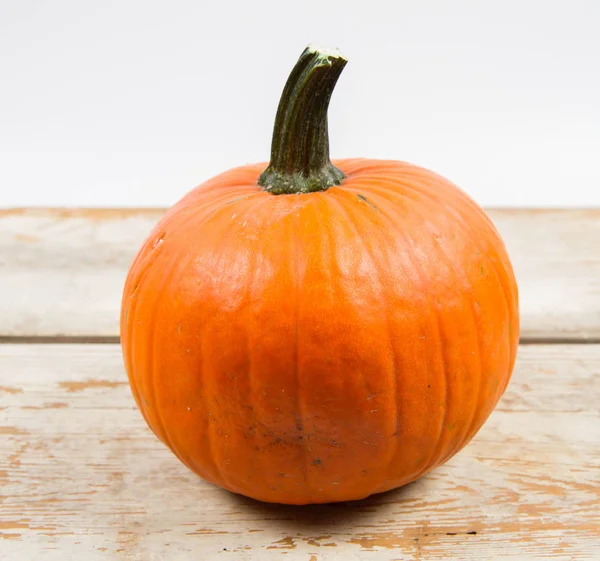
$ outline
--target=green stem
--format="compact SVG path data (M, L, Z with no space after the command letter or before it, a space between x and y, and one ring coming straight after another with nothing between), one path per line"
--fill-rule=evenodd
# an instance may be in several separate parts
M344 174L331 163L329 155L329 142L327 112L332 93L338 79L347 61L338 51L310 46L305 49L292 71L284 88L276 116L272 140L270 164L257 181L265 190L275 194L293 194L323 191L342 182Z

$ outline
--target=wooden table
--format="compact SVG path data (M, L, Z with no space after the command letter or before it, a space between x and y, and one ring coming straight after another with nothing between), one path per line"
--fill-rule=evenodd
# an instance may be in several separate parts
M600 211L490 210L490 214L504 237L521 287L522 343L512 383L492 416L471 444L447 464L407 487L355 503L309 507L291 507L263 504L214 488L191 473L149 432L130 395L118 345L118 313L124 276L136 249L162 212L157 210L0 210L0 386L1 464L0 559L12 560L227 560L421 560L444 559L502 560L545 559L561 560L600 559Z

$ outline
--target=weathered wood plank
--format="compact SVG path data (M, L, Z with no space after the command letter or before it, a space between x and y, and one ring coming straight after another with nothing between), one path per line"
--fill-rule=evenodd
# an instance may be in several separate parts
M163 211L158 210L0 210L0 302L0 337L63 336L92 336L117 337L120 300L126 272L138 248ZM594 210L489 210L505 241L514 264L519 283L523 339L600 339L600 209Z
M0 345L1 427L2 449L0 470L2 502L0 524L2 558L8 561L83 559L163 560L206 559L262 560L275 558L310 561L367 559L412 561L425 559L498 560L550 559L567 561L600 559L600 482L598 467L600 460L600 345L522 346L513 380L502 402L474 441L449 463L405 488L355 503L312 507L289 507L263 504L230 494L203 482L178 462L145 425L130 396L117 345Z

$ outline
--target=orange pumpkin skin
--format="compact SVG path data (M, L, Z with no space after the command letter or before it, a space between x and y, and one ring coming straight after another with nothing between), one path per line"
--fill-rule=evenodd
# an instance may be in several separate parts
M265 163L228 171L193 190L164 216L144 244L132 266L124 290L121 323L123 353L133 395L149 427L182 461L202 478L227 489L262 501L299 504L354 500L407 484L449 459L470 441L491 413L510 380L519 340L518 294L514 275L504 246L488 217L467 195L437 174L405 163L357 159L333 162L346 176L342 184L320 192L277 196L262 190L256 183Z

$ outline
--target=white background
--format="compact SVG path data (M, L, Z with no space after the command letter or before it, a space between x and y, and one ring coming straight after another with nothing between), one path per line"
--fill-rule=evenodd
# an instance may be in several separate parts
M282 86L299 54L311 42L340 48L350 61L339 82L330 107L331 148L333 157L362 156L401 159L433 169L460 185L481 204L489 206L600 206L600 0L409 1L343 0L194 0L180 1L0 0L0 206L169 206L198 183L231 167L268 158L273 120Z

